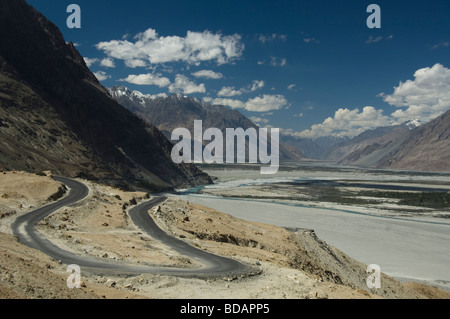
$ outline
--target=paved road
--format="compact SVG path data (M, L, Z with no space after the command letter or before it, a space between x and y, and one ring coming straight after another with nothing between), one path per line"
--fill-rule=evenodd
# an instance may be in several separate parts
M77 264L83 269L99 274L118 274L155 273L189 277L207 278L219 276L234 276L257 273L257 270L234 260L212 254L196 248L183 241L168 235L158 227L148 213L149 209L166 199L162 197L158 197L132 208L129 213L134 223L145 232L157 240L186 256L195 259L203 264L202 268L190 269L170 267L139 266L118 261L106 261L98 258L79 256L56 246L35 229L36 224L50 214L63 207L80 201L88 195L89 190L84 184L71 179L60 177L54 177L54 179L63 183L70 189L67 195L57 202L48 205L22 216L18 217L12 225L13 234L18 237L20 242L28 246L39 250L64 264Z

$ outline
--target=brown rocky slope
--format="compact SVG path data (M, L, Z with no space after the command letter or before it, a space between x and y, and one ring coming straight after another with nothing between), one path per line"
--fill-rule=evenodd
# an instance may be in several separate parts
M383 168L404 169L424 171L441 171L450 172L450 110L433 120L413 130L406 141L393 152L389 154L378 163L378 167Z
M2 143L0 150L0 167L7 169L23 169L29 171L51 170L55 173L70 176L83 176L119 183L124 180L131 184L157 189L209 183L211 178L192 165L175 165L170 158L171 144L157 128L144 122L115 102L87 67L82 57L71 43L67 44L57 27L23 0L0 1L0 136Z

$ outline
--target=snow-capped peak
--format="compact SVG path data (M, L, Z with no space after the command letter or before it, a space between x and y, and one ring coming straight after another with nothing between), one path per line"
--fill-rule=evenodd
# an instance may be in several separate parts
M416 128L422 125L423 123L418 119L412 119L414 120L410 120L403 123L406 126L410 129L411 129L411 130Z
M154 100L160 97L167 97L167 95L163 93L154 95L148 94L143 94L142 92L135 90L131 90L128 88L124 86L121 86L117 87L107 88L110 94L113 98L117 98L125 96L132 100L136 101L144 107L145 107L146 101L149 100Z

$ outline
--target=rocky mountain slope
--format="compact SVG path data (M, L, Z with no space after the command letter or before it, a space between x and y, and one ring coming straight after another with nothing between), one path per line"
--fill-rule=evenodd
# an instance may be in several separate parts
M33 171L50 170L57 174L91 177L116 184L125 182L156 189L211 183L211 178L192 165L175 165L170 158L171 144L157 128L146 123L114 101L87 67L82 57L72 44L66 42L57 27L23 0L0 1L0 168Z
M406 140L400 146L380 160L377 166L382 168L405 169L427 171L450 171L450 110L433 120L413 130Z
M202 120L203 128L219 128L223 133L228 128L259 128L253 122L238 111L221 105L212 105L198 99L178 94L171 95L167 97L156 97L145 95L138 91L133 91L123 86L119 87L113 87L108 89L112 97L120 104L140 117L159 128L169 139L172 131L176 128L181 127L187 128L193 133L194 120ZM285 145L280 139L280 158L288 160L298 160L304 156L298 149Z
M323 159L326 155L332 149L337 145L341 144L348 141L350 139L347 137L331 136L327 136L316 138L301 138L287 135L283 135L283 141L288 145L297 149L304 154L305 157L311 159Z
M400 125L381 127L372 130L368 130L349 140L334 147L326 154L325 159L342 163L370 166L374 165L382 158L397 148L406 139L407 139L412 129L416 128L419 124L418 120L411 122L406 122Z

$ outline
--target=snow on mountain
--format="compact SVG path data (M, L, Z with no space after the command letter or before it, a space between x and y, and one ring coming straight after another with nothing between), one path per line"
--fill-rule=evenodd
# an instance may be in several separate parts
M419 119L412 119L414 120L410 120L403 123L403 125L407 126L411 130L416 128L422 125L423 125L423 121L422 123Z
M110 88L107 89L112 97L117 100L118 99L124 97L138 103L144 107L146 107L146 102L149 100L154 100L158 98L164 98L168 96L164 93L162 93L154 95L148 94L144 94L139 91L135 90L132 90L124 86L120 86L116 87L117 86Z

